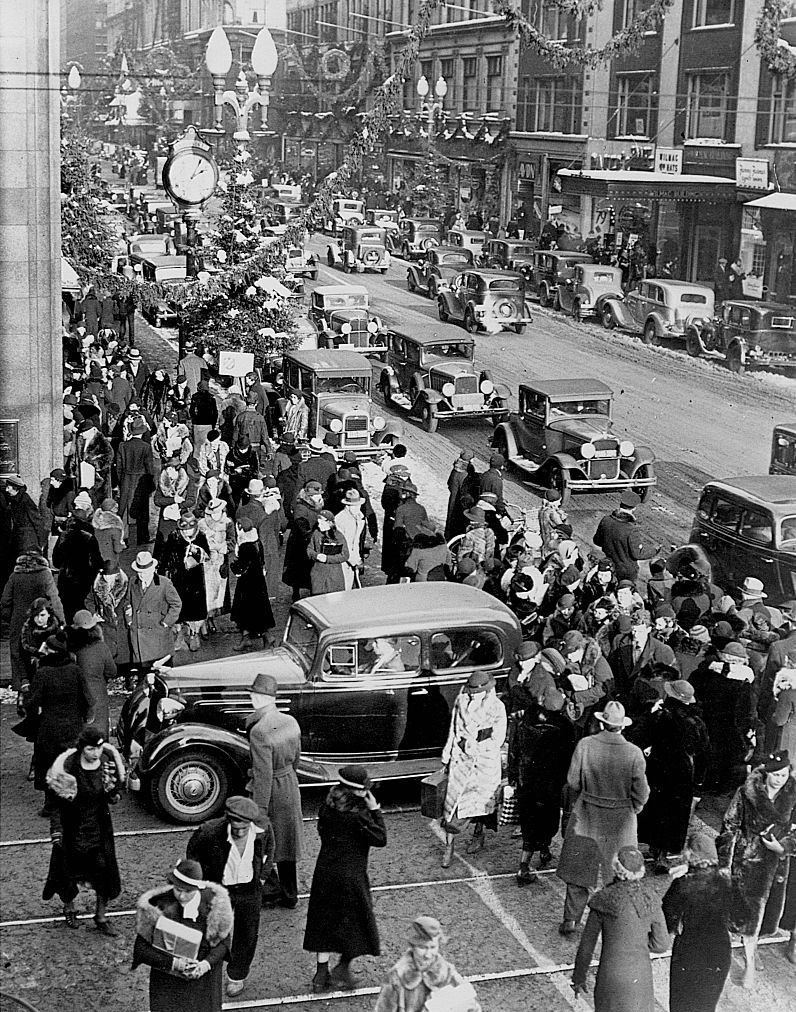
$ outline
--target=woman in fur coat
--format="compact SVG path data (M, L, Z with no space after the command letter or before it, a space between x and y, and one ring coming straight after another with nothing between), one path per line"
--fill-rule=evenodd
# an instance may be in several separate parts
M784 904L784 884L787 880L790 856L796 852L796 837L790 829L796 804L796 786L787 751L770 754L761 766L751 772L743 786L737 790L725 814L717 846L722 866L729 868L735 888L735 901L732 913L732 928L743 936L746 965L742 986L752 988L755 978L755 957L760 926L768 903L771 912L770 896L775 888L782 890L776 921ZM784 875L778 873L780 864L784 866Z
M229 564L232 572L238 577L230 617L240 630L241 636L239 643L234 646L235 651L244 651L257 646L257 640L262 638L268 646L268 635L275 623L263 570L263 553L257 530L249 517L242 517L236 523L238 546Z
M117 675L117 668L108 646L104 641L100 617L84 609L75 613L72 624L67 630L67 639L71 650L81 671L90 701L90 706L87 723L95 726L106 740L109 734L109 711L108 682Z
M122 758L96 726L88 726L81 733L76 746L58 756L47 774L47 784L54 802L50 817L50 831L53 845L48 874L41 897L46 901L57 893L64 904L65 921L69 928L78 929L78 922L74 902L78 894L78 883L87 882L96 892L95 924L98 931L112 937L118 934L106 918L106 904L120 894L121 886L115 851L113 828L108 805L118 802L126 774Z
M670 1012L715 1012L728 975L731 962L731 940L729 926L732 901L732 886L728 870L719 868L715 842L707 832L696 832L689 838L686 853L687 864L673 870L671 874L683 873L672 882L663 899L662 907L669 932L674 934L670 971Z
M142 894L137 903L136 937L134 946L132 970L141 965L150 965L149 998L149 1012L222 1012L223 962L229 959L233 926L233 913L229 894L223 886L203 880L202 866L196 861L183 859L168 876L170 885L157 887ZM162 918L200 932L201 938L195 958L173 955L162 946Z
M103 501L100 507L94 513L92 519L92 525L103 562L112 561L118 562L125 545L124 536L124 524L119 514L118 504L110 498Z

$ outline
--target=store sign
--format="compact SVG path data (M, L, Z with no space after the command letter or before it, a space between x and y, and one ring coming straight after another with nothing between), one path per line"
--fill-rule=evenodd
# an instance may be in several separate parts
M769 183L768 177L769 167L768 161L764 159L735 158L735 175L737 187L745 189L754 189L767 190Z
M518 163L518 179L523 180L534 182L536 178L536 165L534 162L522 161Z
M587 138L587 149L590 168L594 170L647 170L651 168L655 157L656 146L652 143L611 140L601 138Z
M683 154L682 149L659 147L656 148L654 168L656 172L671 175L680 175L682 172L682 158Z
M244 376L254 369L254 355L250 353L227 351L220 351L218 369L220 375L239 377Z
M19 475L20 471L19 448L19 419L0 419L0 476Z

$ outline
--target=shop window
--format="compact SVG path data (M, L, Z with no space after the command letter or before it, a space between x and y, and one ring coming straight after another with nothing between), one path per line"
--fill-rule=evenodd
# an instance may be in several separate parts
M734 0L695 0L693 11L693 27L702 27L720 25L729 25L734 23Z
M725 139L728 127L728 110L729 76L726 72L720 71L688 75L687 102L687 117L686 134L688 138L706 138Z
M486 107L486 112L497 112L501 110L503 103L503 78L502 55L491 55L486 58L487 67L486 82L487 86Z
M652 119L657 97L654 92L655 82L652 74L626 74L617 76L617 92L615 118L615 137L629 136L648 137L654 133Z
M576 84L573 79L564 77L536 78L536 93L534 130L547 132L576 133L579 127L579 104L576 93Z
M796 79L789 80L781 77L774 79L772 90L767 142L772 144L783 143L796 143Z
M430 88L428 99L433 101L433 90L435 81L433 69L433 60L425 60L420 62L420 76L425 76L429 84Z
M465 57L462 61L462 112L473 111L477 109L478 61L478 57Z

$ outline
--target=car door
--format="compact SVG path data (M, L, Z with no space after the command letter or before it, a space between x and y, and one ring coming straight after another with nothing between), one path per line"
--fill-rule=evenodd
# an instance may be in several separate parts
M775 544L774 518L770 511L758 506L747 505L743 510L739 526L737 551L739 583L749 575L760 579L769 592L779 594L781 590L779 569Z
M738 533L744 506L736 498L718 490L709 490L704 493L699 503L694 531L697 541L707 553L713 567L714 581L725 586L738 585L743 579L743 575L739 579L737 574L743 563L737 554L740 548Z
M623 303L626 313L630 318L633 325L641 329L646 318L648 300L647 295L649 287L645 281L627 293Z
M571 311L574 299L574 294L576 287L582 282L582 269L580 265L576 265L570 270L562 272L562 281L559 285L558 289L560 306L564 311L569 312Z
M398 380L399 388L404 392L408 386L406 342L402 335L394 333L391 338L391 346L389 363L394 370Z
M451 318L459 321L463 319L465 302L467 293L467 274L459 274L453 280L448 290L441 297L445 299L446 307Z
M518 449L522 455L533 461L540 463L546 456L545 418L546 398L540 393L524 389L519 391L519 411L516 417L515 434Z

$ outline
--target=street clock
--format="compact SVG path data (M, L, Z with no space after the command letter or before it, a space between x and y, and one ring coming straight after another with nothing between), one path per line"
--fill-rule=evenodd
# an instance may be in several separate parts
M203 204L214 194L219 178L219 170L212 152L212 147L202 137L193 125L189 125L183 133L170 145L168 157L163 167L162 179L165 190L171 199L181 208L193 208Z

